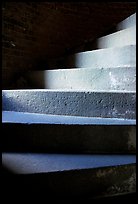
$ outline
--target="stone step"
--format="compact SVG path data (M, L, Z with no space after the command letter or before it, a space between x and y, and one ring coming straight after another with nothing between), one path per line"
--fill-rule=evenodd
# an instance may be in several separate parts
M135 119L136 105L136 91L123 92L125 91L107 91L109 92L101 91L92 92L86 91L73 91L69 90L39 89L25 89L23 90L2 90L2 101L3 111L14 111L36 113L40 113L58 115L65 115L93 117L114 118L122 118Z
M40 189L45 192L49 195L49 193L55 196L62 196L60 197L69 196L91 196L93 197L118 195L128 193L132 193L136 191L136 159L135 155L91 155L57 154L52 154L12 153L2 153L2 165L9 170L9 172L20 175L21 176L17 178L21 181L21 177L23 179L23 183L26 184L26 188Z
M136 120L125 119L107 118L75 117L77 116L61 116L41 114L4 111L2 113L2 123L4 137L2 141L2 151L20 151L47 152L51 152L86 153L136 153Z
M130 67L136 66L136 45L126 45L128 46L110 48L93 50L94 51L89 51L77 53L73 55L68 56L60 67L56 67L59 68L96 68L119 67L123 66Z
M79 154L62 154L34 153L9 153L3 152L2 155L2 164L7 167L13 172L14 172L18 174L22 174L43 173L53 172L64 171L77 170L88 169L92 169L106 167L111 167L123 165L134 164L136 163L136 156L134 155L103 155L105 154L100 155L92 154L94 155L88 154L89 155Z
M116 28L118 31L121 30L126 29L131 27L136 26L136 13L133 14L124 20L119 23Z
M110 67L112 68L107 68L91 69L87 68L69 69L47 70L43 71L33 71L28 74L28 81L33 85L31 86L36 88L55 89L63 89L84 90L92 91L99 90L105 90L103 91L114 90L135 91L136 89L136 67L114 67L116 68Z
M96 42L93 42L94 48L95 49L101 49L113 47L120 47L128 45L136 45L136 26L135 26L119 31L116 32L99 38L94 41Z

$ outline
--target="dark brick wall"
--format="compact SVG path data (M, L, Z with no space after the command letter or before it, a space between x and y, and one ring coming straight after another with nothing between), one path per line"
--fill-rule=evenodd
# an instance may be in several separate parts
M136 9L136 3L132 2L92 3L82 2L78 3L36 2L5 2L2 7L2 41L3 45L2 62L2 88L4 89L12 87L12 83L22 74L27 70L32 69L41 69L44 64L47 69L48 61L53 58L65 56L66 54L78 51L82 51L84 46L82 46L90 40L91 41L105 33L117 23L134 13Z
M34 23L35 25L35 20L38 16L38 12L36 8L31 5L25 4L27 3L15 2L9 2L3 5L3 28L2 33L3 47L3 53L2 58L3 56L3 62L2 83L5 88L5 86L9 86L11 81L16 79L20 73L32 67L34 62L33 60L35 57L36 53L34 53L34 47L37 42L36 43L33 27Z

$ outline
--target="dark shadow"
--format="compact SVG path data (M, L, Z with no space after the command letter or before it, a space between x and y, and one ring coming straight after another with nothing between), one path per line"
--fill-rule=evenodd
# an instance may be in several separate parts
M95 189L91 189L83 186L89 186L89 183L87 179L88 184L82 185L76 189L75 185L72 183L72 189L70 189L71 186L67 188L66 181L68 184L69 181L64 180L62 173L56 173L54 174L50 173L48 174L41 174L19 175L10 175L12 174L6 175L6 173L3 177L3 181L2 186L6 196L5 199L7 199L10 195L10 200L13 199L15 200L20 198L24 200L29 199L37 201L45 201L45 203L49 202L50 200L50 203L55 202L66 203L79 202L77 201L84 203L90 203L95 201L100 203L104 201L107 202L111 203L120 201L123 202L127 202L133 203L136 198L136 193L132 193L121 195L108 197L107 193L106 197L100 196L95 196L95 195L98 190L98 193L103 191L104 187L103 182L102 184L98 189L95 185ZM82 194L82 189L84 189L84 191ZM67 175L68 173L69 172L64 173ZM60 178L62 178L61 181L60 183ZM89 176L89 172L88 170L88 174Z
M121 126L115 125L102 125L100 126L96 125L92 126L86 125L85 126L79 125L72 125L50 124L20 124L16 123L14 124L2 123L2 151L9 151L26 152L24 151L31 152L51 152L56 153L54 152L61 153L94 153L98 154L111 152L115 154L119 153L120 154L127 153L134 154L136 150L134 146L128 148L129 137L128 133L133 130L132 135L135 134L135 126L119 125Z

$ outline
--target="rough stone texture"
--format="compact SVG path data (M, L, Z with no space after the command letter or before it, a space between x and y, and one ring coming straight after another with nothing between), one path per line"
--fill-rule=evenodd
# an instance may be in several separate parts
M2 156L2 165L6 167L12 172L23 175L17 178L21 182L23 178L24 183L28 189L33 187L47 193L47 195L51 195L49 193L57 197L72 196L93 196L91 197L100 196L109 196L136 192L136 175L135 156L125 155L116 155L112 156L102 155L65 155L27 154L11 154L3 153Z
M2 127L3 132L2 147L2 151L17 151L50 152L65 152L72 153L70 152L83 153L108 153L112 154L117 153L135 153L136 149L136 126L135 128L136 121L132 120L97 118L90 118L70 116L53 116L40 114L26 113L7 112L3 112L2 119L3 122Z
M117 29L118 31L121 30L131 27L136 25L136 13L134 13L134 14L130 16L121 22L117 25Z
M112 68L106 68L92 69L88 68L88 69L84 68L78 69L71 69L51 70L39 71L35 71L28 73L28 80L32 86L33 87L37 88L58 89L63 89L84 90L90 90L88 91L96 90L100 90L104 91L113 90L136 91L136 67L120 67L114 68L110 67Z
M119 47L129 45L136 45L136 26L132 26L134 27L130 27L130 28L119 31L106 36L104 36L96 40L97 49L100 49L112 47Z
M120 92L122 91L114 92L89 92L85 91L85 92L80 91L56 90L50 90L36 89L38 90L32 89L34 90L2 90L2 105L4 111L14 111L36 113L41 113L59 115L71 115L91 117L120 118L126 118L135 119L136 93L134 92Z
M100 68L112 67L131 66L136 66L136 46L134 45L127 45L129 46L118 47L103 49L96 50L84 52L77 53L66 58L64 65L63 64L62 68Z

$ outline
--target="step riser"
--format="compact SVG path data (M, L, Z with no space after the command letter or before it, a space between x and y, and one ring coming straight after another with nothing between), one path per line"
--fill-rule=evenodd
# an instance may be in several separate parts
M20 124L14 123L16 124L2 123L4 137L2 141L2 151L32 151L43 152L47 151L52 152L87 153L135 153L136 149L136 130L135 126L130 126L114 125L110 126L106 125L59 125L52 124L54 125L42 124Z
M20 175L19 179L24 178L24 184L26 184L26 187L33 187L38 188L43 190L47 193L46 189L54 195L57 196L79 196L77 195L86 196L107 196L127 193L131 193L136 191L136 168L135 163L121 165L122 163L120 159L119 164L113 165L114 161L110 166L105 166L94 168L71 168L74 164L79 166L80 163L87 167L91 160L89 157L86 161L84 160L76 159L68 157L66 158L64 157L61 162L58 157L55 156L55 159L46 158L47 160L46 162L43 155L41 160L41 155L35 159L35 156L30 157L29 155L23 156L22 155L12 156L9 154L2 154L2 161L3 165L10 169L12 172L20 174L29 174L30 176L24 175L26 176ZM50 166L54 167L55 172L50 172ZM106 159L103 155L104 163L102 159L101 164L106 163ZM44 165L46 166L46 172L42 170ZM65 170L65 169L70 166L69 170ZM96 158L92 163L95 163ZM63 170L56 170L56 168ZM115 158L112 159L115 160Z
M13 91L15 90L7 91L9 90L2 91L2 96L3 94L2 101L3 111L12 111L42 113L46 114L61 115L65 115L93 117L101 117L106 118L106 117L135 119L135 112L136 92L128 92L124 93L116 92L83 92L75 91L77 92L69 91L64 91L44 90L40 90L21 90Z
M119 47L129 45L136 45L136 26L123 30L117 32L100 38L96 40L96 45L98 46L95 46L99 49L114 47Z
M136 13L132 15L127 18L121 22L117 25L117 31L129 28L130 27L136 26Z
M136 46L132 45L133 46L126 46L122 47L105 49L90 51L77 53L66 58L65 63L62 67L62 64L60 68L105 68L109 67L110 69L111 65L113 67L129 66L127 67L134 66L135 68L136 64ZM57 68L59 68L58 66Z
M30 82L31 82L33 87L39 88L56 89L66 89L87 90L105 90L103 91L114 90L135 91L136 89L136 68L134 67L127 68L123 67L119 68L99 69L78 69L58 70L36 71L30 73L28 77Z

